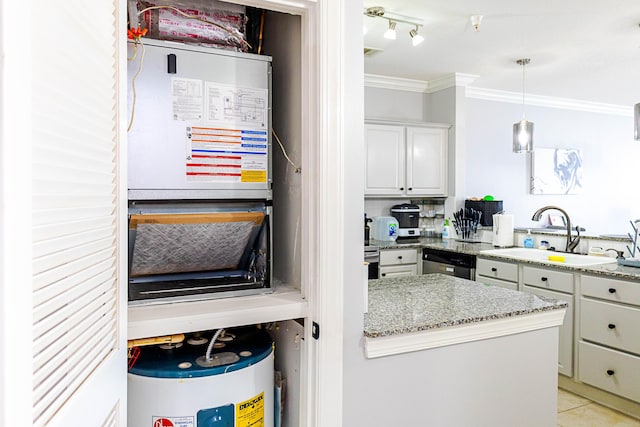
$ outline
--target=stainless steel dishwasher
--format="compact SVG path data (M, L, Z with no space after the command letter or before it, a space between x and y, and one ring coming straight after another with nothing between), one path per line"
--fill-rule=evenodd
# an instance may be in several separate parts
M429 248L423 248L422 260L423 258L422 270L423 274L440 273L472 280L475 280L476 259L475 255Z

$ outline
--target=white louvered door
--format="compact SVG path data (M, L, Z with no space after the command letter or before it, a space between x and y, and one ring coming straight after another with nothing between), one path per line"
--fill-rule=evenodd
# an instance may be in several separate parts
M121 26L124 4L119 0L90 1L66 0L62 2L37 2L32 11L34 33L32 91L33 162L32 179L33 368L32 423L36 426L85 426L124 425L126 409L126 296L119 250L123 235L121 197L119 154L123 142L122 109L120 103L123 42L125 27Z

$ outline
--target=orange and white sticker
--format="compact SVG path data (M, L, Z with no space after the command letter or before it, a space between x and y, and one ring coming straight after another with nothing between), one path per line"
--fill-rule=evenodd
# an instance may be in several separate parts
M243 402L238 403L236 406L236 427L264 427L264 392L263 392L256 396Z
M154 416L152 419L152 427L193 427L195 426L193 417L186 416L176 417L162 417Z

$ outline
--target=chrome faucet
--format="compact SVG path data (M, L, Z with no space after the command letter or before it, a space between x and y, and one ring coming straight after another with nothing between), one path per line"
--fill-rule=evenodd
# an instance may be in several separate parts
M532 216L532 220L539 221L543 212L547 210L553 209L562 212L566 220L566 243L565 252L573 252L579 243L580 239L580 227L576 226L577 235L575 239L571 239L571 224L569 216L566 211L556 206L546 206L537 210Z

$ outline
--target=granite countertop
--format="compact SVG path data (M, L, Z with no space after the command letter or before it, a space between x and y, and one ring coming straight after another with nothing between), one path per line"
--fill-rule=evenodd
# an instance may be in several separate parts
M385 241L371 240L369 245L375 246L382 250L387 249L409 249L414 248L418 249L427 247L437 249L454 252L476 255L482 250L496 249L491 243L477 243L465 242L455 239L446 239L422 237L418 239L412 239L408 241Z
M562 263L549 263L540 261L517 259L504 255L482 253L478 254L483 258L495 259L495 260L516 262L520 264L527 264L564 270L574 271L621 279L640 280L640 268L620 265L616 263L611 263L583 266L569 266Z
M465 242L455 239L427 238L423 237L406 243L402 241L398 242L371 240L369 245L376 246L381 250L388 249L407 249L414 248L418 249L427 247L437 249L454 252L480 256L505 261L510 261L567 270L577 271L585 273L608 276L614 278L636 280L640 280L640 268L619 265L615 263L596 265L577 267L564 265L560 263L549 264L539 261L518 259L492 254L481 253L480 251L498 249L490 243L477 243Z
M495 286L487 286L470 280L439 274L373 280L369 281L369 300L368 311L365 315L365 338L375 338L438 329L498 319L512 318L518 316L566 308L568 303L561 301L544 299L535 295L511 290Z

